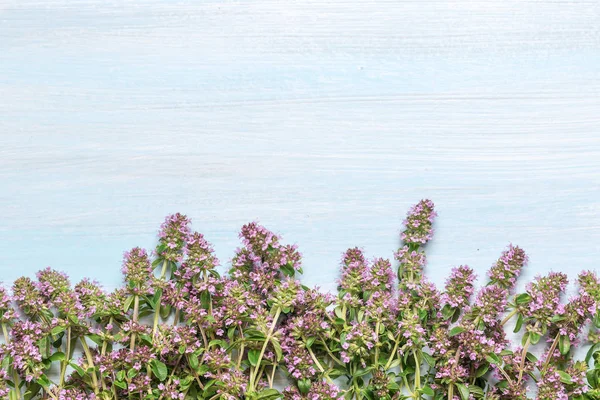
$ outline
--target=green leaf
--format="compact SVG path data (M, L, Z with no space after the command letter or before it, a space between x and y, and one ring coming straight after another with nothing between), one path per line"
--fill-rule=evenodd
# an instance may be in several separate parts
M164 260L162 258L158 258L156 259L152 262L152 266L155 267L162 263ZM158 248L157 249L158 251Z
M151 345L152 343L152 338L147 334L141 334L139 337L142 341L146 342L146 343Z
M48 359L50 362L61 361L65 359L66 357L64 353L62 352L56 352L52 354Z
M357 314L357 320L358 322L362 322L362 321L364 317L364 310L359 310ZM380 326L383 327L383 326L384 325Z
M452 317L451 322L454 323L459 319L461 313L461 309L460 308L456 308Z
M45 374L42 374L36 381L36 383L46 388L50 386L51 384L50 380L48 378Z
M486 374L489 368L489 366L484 364L477 369L474 376L478 378Z
M449 305L445 305L442 309L442 316L444 320L447 320L451 318L454 314L455 310L451 307Z
M470 385L472 386L469 386L469 390L470 394L472 394L476 397L478 397L483 398L485 394L482 388L479 387L474 385Z
M208 309L210 305L211 299L210 293L206 290L202 292L201 293L200 298L202 307L205 309Z
M125 371L123 370L121 370L117 372L116 376L118 381L123 381L125 378Z
M171 305L169 305L168 304L160 307L160 315L162 319L167 319L169 316L171 312Z
M160 381L164 381L167 377L167 372L168 374L167 368L165 364L158 360L155 359L151 361L151 367L154 374Z
M355 372L353 376L356 377L358 377L366 375L371 371L371 368L369 367L365 368L358 368Z
M590 361L594 353L594 352L600 343L597 343L593 344L587 353L585 359L586 364L590 365Z
M218 339L214 339L209 342L208 347L211 348L215 346L218 346L223 348L227 348L227 344L224 340Z
M515 298L515 303L518 305L522 305L530 302L531 301L531 297L530 295L526 293L524 293L517 295Z
M26 400L30 400L34 398L39 392L41 388L41 386L34 382L33 383L29 385L27 390L24 394L24 399Z
M134 378L138 373L138 371L134 368L130 368L127 372L127 377L130 379Z
M469 398L469 390L465 385L460 383L457 383L455 384L459 391L461 399L464 400L468 400Z
M276 357L277 361L280 361L283 357L282 349L278 339L274 338L271 340L271 344L272 344L276 354Z
M131 306L134 300L134 296L132 295L133 296L129 296L124 303L123 310L126 314L127 313Z
M530 361L531 363L535 364L538 360L536 356L530 352L527 352L526 357L526 359Z
M127 389L127 385L126 382L122 381L115 381L112 383L118 387L124 390Z
M569 353L570 347L571 346L569 337L566 335L561 335L559 339L559 348L560 352L562 355L566 355Z
M570 375L563 371L557 371L558 374L562 383L569 384L574 383L572 382L572 378Z
M518 314L517 322L516 323L515 327L513 331L514 333L518 333L521 330L524 319L522 315L520 314Z
M260 354L260 350L256 349L250 349L248 352L248 360L252 366L256 366L258 362Z
M303 394L307 394L309 391L311 386L311 382L309 379L305 378L298 381L298 387L299 391Z
M336 368L329 371L328 370L327 376L334 379L346 374L347 372L346 370L341 368L342 367L336 367Z
M597 387L598 382L597 375L597 370L593 369L591 370L589 370L586 374L587 380L591 387L593 388Z
M293 267L289 264L285 264L287 265L282 265L280 268L284 275L288 276L289 277L293 277L295 273L295 271Z
M501 359L495 354L494 353L490 353L490 354L486 356L486 359L490 364L501 365L502 363Z
M306 348L311 348L311 347L314 343L316 339L316 337L311 337L306 340Z
M496 387L502 389L506 389L508 386L508 381L504 380L496 384Z
M98 345L102 345L103 344L103 340L102 339L99 335L95 334L91 334L87 335L88 338Z
M273 400L277 399L281 397L281 395L278 390L272 389L265 389L258 393L258 394L256 398L258 400Z
M85 370L84 372L83 368L76 364L72 362L68 364L77 372L77 374L81 377L83 377L85 374Z
M435 359L429 354L425 352L422 353L423 358L428 365L432 367L435 366Z
M197 369L199 365L199 361L197 355L193 353L188 356L188 359L191 367L195 370Z
M341 308L340 307L336 307L334 310L334 312L336 316L337 317L344 321L346 320L346 316L343 313Z
M62 332L64 332L66 329L66 327L62 326L57 326L53 328L52 327L51 334L53 336L55 336Z
M421 390L423 394L430 396L434 396L435 392L434 391L431 387L427 386L424 386Z
M460 326L456 326L450 330L448 335L451 337L455 336L465 331L465 328L464 328Z

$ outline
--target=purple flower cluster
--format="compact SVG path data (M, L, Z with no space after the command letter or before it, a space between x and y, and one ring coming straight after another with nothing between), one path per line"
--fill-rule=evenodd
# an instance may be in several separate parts
M190 225L191 221L185 215L178 213L167 216L159 232L159 243L156 252L157 256L161 259L173 262L179 262L182 260L188 237L191 232Z
M433 230L432 225L437 214L434 210L434 203L430 200L422 200L411 208L407 215L407 217L403 222L405 229L402 233L401 236L402 241L407 244L414 244L418 245L427 243L433 236Z
M124 257L122 271L128 290L133 294L142 294L152 292L154 276L150 260L146 251L138 247L136 247L127 252L124 253Z
M490 283L509 290L513 289L520 274L522 269L528 263L528 258L524 251L517 246L510 244L497 261L490 269L488 273L490 279Z
M363 291L363 281L365 276L368 276L368 266L362 251L356 247L351 249L348 249L342 258L342 268L341 277L339 281L339 289L352 296L359 296Z
M422 274L427 259L421 246L431 240L435 213L432 201L422 200L409 211L402 236L404 244L394 255L399 265L396 272L387 258L375 258L367 261L361 248L350 248L343 254L337 297L302 285L296 275L301 272L301 255L295 245L282 244L282 238L255 222L243 225L240 235L242 246L233 256L228 275L221 276L212 245L199 233L191 231L189 219L180 213L168 216L161 227L155 255L137 247L123 254L124 286L107 293L97 283L84 279L72 287L66 274L46 267L34 278L17 278L12 287L12 295L0 287L0 399L98 400L139 399L151 400L224 399L317 400L372 399L398 400L404 398L458 400L527 400L532 393L539 399L589 400L600 397L600 320L597 311L600 300L600 281L592 271L579 274L579 293L563 304L560 300L567 287L567 275L553 272L530 283L524 293L512 294L528 256L517 246L509 245L489 271L489 283L475 291L475 273L466 265L453 268L442 292ZM582 333L590 322L593 326L587 339L592 345L585 362L574 360L574 348L583 344ZM504 324L515 317L515 333L525 327L520 346L513 348L504 330ZM289 384L282 392L276 388L283 378ZM155 266L162 266L160 277L154 275Z
M505 311L508 302L507 299L508 294L507 290L494 284L482 288L478 293L472 307L466 310L471 316L472 319L481 319L485 324L490 325L497 323L498 317Z
M364 291L370 291L370 292L383 290L384 291L388 291L392 290L393 285L396 273L392 269L390 261L382 258L378 258L373 261L370 268L363 270L361 282Z
M394 255L394 257L399 263L399 275L401 279L400 285L411 284L416 281L420 281L426 262L426 257L424 252L416 250L411 250L408 246L404 246L397 251Z
M467 266L460 266L452 269L450 277L446 280L445 291L442 295L441 301L455 308L462 308L468 305L470 298L474 290L473 282L474 284L475 276L473 270Z
M546 276L537 276L534 281L527 285L526 291L531 299L524 305L520 307L523 315L532 320L545 324L549 324L560 303L561 295L565 290L568 283L568 279L566 275L562 273L551 272Z
M370 325L364 321L362 322L355 322L344 335L341 346L343 350L340 354L342 361L349 363L352 359L359 360L363 367L365 367L371 349L373 349L377 342L378 336Z

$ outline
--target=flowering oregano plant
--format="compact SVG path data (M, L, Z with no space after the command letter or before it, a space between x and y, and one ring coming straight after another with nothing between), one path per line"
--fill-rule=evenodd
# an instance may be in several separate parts
M87 278L73 286L65 274L48 268L38 272L36 279L18 278L10 288L0 288L0 317L3 339L0 349L0 397L12 400L47 399L62 400L169 399L329 400L396 399L499 400L535 398L542 400L600 400L600 284L594 272L582 272L577 279L579 294L566 300L567 276L560 272L534 278L522 293L515 293L517 280L528 258L519 246L509 245L492 265L486 281L477 286L474 270L464 264L453 268L442 290L427 280L425 246L433 237L434 203L424 199L409 210L393 262L383 258L367 259L360 248L350 248L343 254L337 295L301 285L301 256L296 246L283 243L281 237L255 222L243 226L240 235L242 246L235 252L225 276L218 274L219 261L204 235L192 231L189 218L179 213L167 217L160 230L157 247L151 252L137 247L125 252L122 264L123 286L109 293ZM573 357L576 348L590 346L584 360ZM510 325L515 341L506 333Z

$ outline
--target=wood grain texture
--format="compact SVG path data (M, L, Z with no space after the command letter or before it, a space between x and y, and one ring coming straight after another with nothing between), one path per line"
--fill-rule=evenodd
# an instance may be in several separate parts
M121 252L136 245L152 248L159 224L168 212L185 212L214 245L225 266L239 242L236 234L243 223L256 219L298 245L305 256L305 283L333 290L341 253L350 246L363 246L369 256L389 257L399 244L400 224L408 207L425 196L435 200L439 214L434 242L429 246L429 276L441 285L452 265L469 264L482 275L509 241L526 248L532 260L526 277L552 270L568 271L573 278L580 269L598 269L600 257L600 1L499 0L479 1L308 1L116 1L0 0L0 242L0 272L5 284L48 265L69 272L74 281L89 275L111 288L119 284Z

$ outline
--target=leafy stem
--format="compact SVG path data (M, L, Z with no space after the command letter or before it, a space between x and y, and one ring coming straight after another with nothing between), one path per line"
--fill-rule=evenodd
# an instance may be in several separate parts
M158 329L158 325L160 313L160 309L162 297L162 292L160 292L155 304L155 310L152 335L154 340L154 338ZM165 259L163 262L160 278L158 279L163 280L164 280L167 270L168 261Z
M267 347L272 337L278 319L281 312L281 307L277 307L273 320L263 345L254 369L250 377L250 389L255 390L257 384L258 378L258 374L261 363L263 357Z

